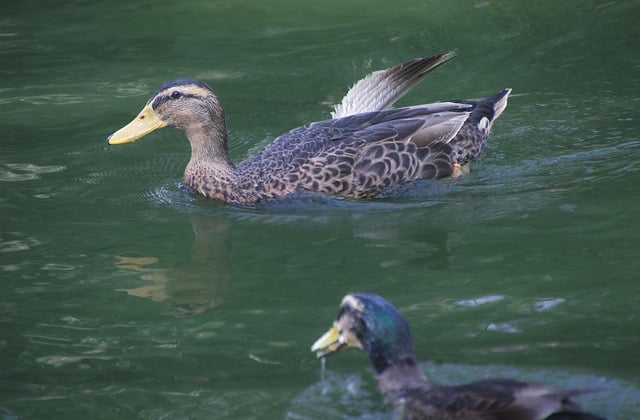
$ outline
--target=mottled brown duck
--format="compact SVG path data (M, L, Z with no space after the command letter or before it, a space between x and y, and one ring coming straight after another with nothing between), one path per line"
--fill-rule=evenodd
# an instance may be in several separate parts
M353 347L362 349L368 356L377 374L377 385L385 400L394 406L396 415L403 419L534 420L604 420L603 418L584 411L569 398L589 390L553 390L540 385L509 379L488 379L457 386L437 385L429 381L418 365L410 327L400 312L390 303L378 295L367 293L346 295L343 299L337 317L331 329L315 342L311 348L321 358L339 350Z
M360 198L371 198L391 187L417 179L436 179L455 176L461 166L477 158L483 149L493 123L506 107L510 88L482 100L458 100L391 109L392 105L409 89L433 70L453 57L452 51L429 57L414 59L389 69L375 72L355 84L332 113L333 119L311 123L282 134L260 152L237 164L232 163L228 152L226 123L221 103L211 88L203 82L190 79L173 80L160 87L133 121L109 137L110 145L131 142L161 127L171 126L185 132L191 144L191 158L184 172L184 184L206 197L232 203L253 203L302 191Z

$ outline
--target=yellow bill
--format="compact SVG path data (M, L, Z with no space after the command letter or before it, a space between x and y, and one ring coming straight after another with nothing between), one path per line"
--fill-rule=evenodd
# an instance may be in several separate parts
M150 133L155 130L166 126L167 124L156 115L150 103L149 102L142 110L137 117L133 119L130 123L125 126L108 137L108 144L120 144L132 142Z
M335 324L329 330L312 345L311 350L312 352L316 352L316 356L319 358L327 355L336 351L342 347L344 343L340 340L340 336L339 331Z

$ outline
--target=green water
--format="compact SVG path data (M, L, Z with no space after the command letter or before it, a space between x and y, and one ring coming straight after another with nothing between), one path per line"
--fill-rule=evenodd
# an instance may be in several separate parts
M640 148L638 114L640 99L637 1L370 1L366 2L224 1L149 2L97 1L60 2L27 0L3 5L0 17L0 281L0 414L3 419L168 418L388 418L366 357L355 350L329 359L324 377L309 345L330 325L343 294L373 290L397 305L413 326L420 362L435 381L456 383L496 375L539 381L558 387L596 387L604 390L578 398L584 407L617 420L640 417ZM495 125L487 151L466 176L456 181L420 182L370 202L304 197L249 209L210 202L181 189L180 181L190 148L182 133L168 128L129 145L108 146L105 138L130 120L161 83L180 76L199 77L212 85L225 105L233 159L243 159L286 130L325 117L351 84L370 71L447 49L456 49L458 56L405 97L402 104L480 97L510 86L515 91L505 112Z

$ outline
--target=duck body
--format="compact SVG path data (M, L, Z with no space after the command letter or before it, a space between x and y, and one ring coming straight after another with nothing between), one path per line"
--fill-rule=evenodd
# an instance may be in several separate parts
M386 401L393 405L397 415L404 419L426 419L451 420L458 419L481 420L603 420L603 418L583 411L569 398L589 390L554 390L543 386L510 379L487 379L457 386L441 385L431 383L418 366L410 329L405 319L396 308L383 298L374 294L365 293L348 295L343 299L338 315L331 329L313 344L312 349L321 358L345 348L354 347L362 349L369 357L371 363L376 371L378 388Z
M406 420L432 419L443 420L467 419L472 420L526 420L530 419L567 420L604 420L604 418L582 411L579 406L570 401L570 397L586 391L578 390L564 392L550 389L534 384L507 379L488 379L457 386L427 385L406 388L398 392L387 393L384 398L395 407L400 417Z
M111 145L135 140L160 127L172 126L185 131L192 147L191 158L185 170L184 184L206 197L233 203L250 203L282 197L290 193L302 191L360 198L370 198L393 186L419 179L436 179L455 176L459 167L477 158L484 147L492 124L505 108L510 89L506 89L488 98L476 101L451 101L393 109L388 108L412 86L434 69L453 57L452 52L413 60L387 70L376 72L356 84L333 113L334 118L309 124L292 130L280 136L260 152L237 164L232 163L228 155L227 134L222 107L214 92L204 83L190 79L181 79L170 82L161 87L134 120L109 138Z
M372 198L392 186L420 179L438 179L453 176L455 164L464 164L478 157L486 139L486 133L462 127L456 127L460 122L468 120L474 105L450 102L437 104L372 112L313 123L293 130L278 138L261 152L238 164L237 169L241 175L233 190L253 193L256 200L279 197L295 191L303 191L361 198ZM459 130L468 133L448 142L439 141L442 134L429 131L441 120L445 120L447 130ZM462 147L459 143L469 141L469 147ZM187 184L193 185L194 179Z

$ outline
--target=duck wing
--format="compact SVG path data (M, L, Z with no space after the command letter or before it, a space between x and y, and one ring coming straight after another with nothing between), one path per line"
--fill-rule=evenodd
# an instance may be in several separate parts
M350 195L360 197L371 197L392 185L418 178L439 178L451 175L451 150L447 145L456 135L470 115L473 105L464 103L445 102L358 114L340 118L312 123L285 133L256 155L238 164L240 171L249 178L260 179L287 189Z

